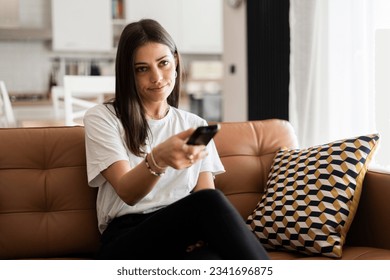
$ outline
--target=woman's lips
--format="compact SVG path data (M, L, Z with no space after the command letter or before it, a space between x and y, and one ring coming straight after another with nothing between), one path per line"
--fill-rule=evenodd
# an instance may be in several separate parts
M154 87L149 89L149 90L154 91L159 91L163 90L166 86L165 84L164 86L158 87Z

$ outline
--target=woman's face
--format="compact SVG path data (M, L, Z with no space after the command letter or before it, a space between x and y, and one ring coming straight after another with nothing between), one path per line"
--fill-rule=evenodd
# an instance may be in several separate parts
M171 93L175 85L175 80L176 60L174 56L166 45L158 43L147 43L136 50L134 59L135 63L134 67L135 71L135 77L137 92L145 104L152 104L150 103L165 101Z

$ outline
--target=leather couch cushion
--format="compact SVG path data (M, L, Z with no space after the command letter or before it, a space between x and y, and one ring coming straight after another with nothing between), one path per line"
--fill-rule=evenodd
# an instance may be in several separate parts
M0 259L6 259L44 257L79 256L93 254L98 247L99 241L95 204L96 191L87 185L84 138L84 131L82 127L63 127L59 128L36 128L0 129Z
M282 147L297 148L298 142L293 128L289 122L283 120L273 119L267 120L248 122L225 122L221 123L221 129L214 139L222 162L225 168L226 172L217 176L215 182L216 188L221 189L236 208L245 220L256 206L265 190L268 175L275 153Z

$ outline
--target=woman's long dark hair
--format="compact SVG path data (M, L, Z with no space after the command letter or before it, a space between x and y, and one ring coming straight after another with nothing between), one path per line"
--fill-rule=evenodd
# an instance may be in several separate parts
M167 99L169 105L177 108L179 101L181 81L181 63L179 54L176 45L171 37L165 29L156 21L149 19L145 19L128 24L124 29L121 35L118 46L116 60L116 83L115 98L112 102L117 116L123 125L125 133L127 146L132 153L138 156L143 156L145 153L143 148L148 136L149 129L141 99L136 89L135 77L134 58L137 48L151 42L160 43L168 46L173 55L176 57L176 66L177 76L175 86L172 92Z

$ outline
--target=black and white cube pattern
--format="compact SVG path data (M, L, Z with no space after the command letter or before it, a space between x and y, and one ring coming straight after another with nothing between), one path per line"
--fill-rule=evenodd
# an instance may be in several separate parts
M299 150L292 150L282 149L276 155L268 177L267 190L254 211L248 218L247 223L266 249L280 249L298 251L308 254L320 254L331 257L341 257L345 238L356 211L361 191L363 179L367 169L367 165L379 139L379 134L375 134L337 141L327 144Z

